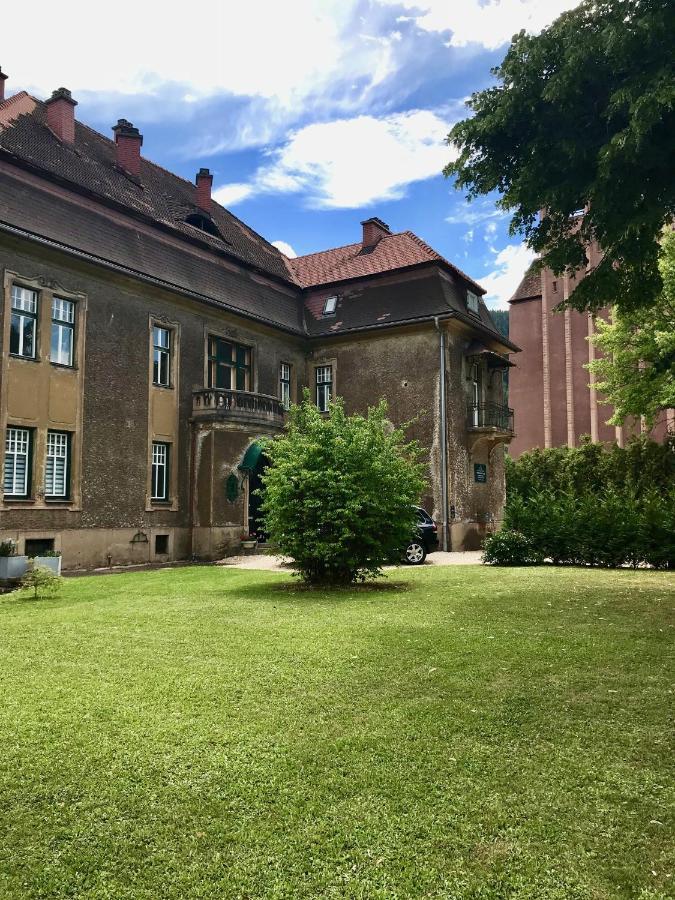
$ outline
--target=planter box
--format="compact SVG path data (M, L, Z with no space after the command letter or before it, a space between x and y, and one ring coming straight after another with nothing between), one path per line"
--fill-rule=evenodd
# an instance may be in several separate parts
M56 575L60 575L61 573L62 556L48 557L35 556L33 560L34 565L37 566L49 569Z
M28 556L16 556L0 557L0 580L5 580L21 578L26 573L28 566Z
M246 550L254 549L257 545L257 541L242 541L242 548Z

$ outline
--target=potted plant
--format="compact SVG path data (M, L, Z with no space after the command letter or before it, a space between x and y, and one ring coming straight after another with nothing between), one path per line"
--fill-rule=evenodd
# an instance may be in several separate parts
M242 548L246 550L254 549L257 543L257 535L253 533L244 532L242 536Z
M58 576L61 574L61 565L62 563L60 551L49 550L37 556L33 557L33 565L48 569Z
M21 578L26 573L28 566L28 556L20 556L16 554L16 544L11 540L0 541L0 580L5 580Z

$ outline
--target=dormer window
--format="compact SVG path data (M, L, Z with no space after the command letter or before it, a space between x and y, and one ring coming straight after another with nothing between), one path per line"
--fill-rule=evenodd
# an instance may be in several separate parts
M336 311L338 296L330 296L324 299L323 316L330 316L335 315Z
M189 214L185 219L186 223L194 227L215 237L222 239L218 230L209 216L199 213Z
M479 299L477 295L471 291L467 291L467 309L471 312L477 315L479 314Z

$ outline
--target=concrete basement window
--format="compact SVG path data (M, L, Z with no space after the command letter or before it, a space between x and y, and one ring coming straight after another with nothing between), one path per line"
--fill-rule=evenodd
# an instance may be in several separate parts
M155 555L165 555L169 553L169 534L159 534L155 536Z

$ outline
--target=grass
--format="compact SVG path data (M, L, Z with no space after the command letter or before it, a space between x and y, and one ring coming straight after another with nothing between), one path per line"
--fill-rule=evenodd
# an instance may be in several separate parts
M68 580L56 599L33 601L10 595L0 600L0 896L10 898L534 898L538 900L596 898L659 898L674 897L672 720L675 581L667 573L461 567L396 571L387 590L292 591L286 575L201 567Z

